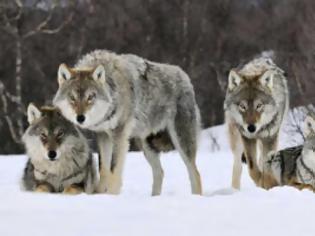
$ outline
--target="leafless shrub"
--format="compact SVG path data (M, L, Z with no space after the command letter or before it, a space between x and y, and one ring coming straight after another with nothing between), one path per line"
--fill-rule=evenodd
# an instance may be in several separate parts
M304 106L295 108L291 110L290 111L288 115L287 121L285 123L285 132L290 139L291 140L287 140L293 145L297 145L302 143L305 141L305 137L303 133L303 127L305 118L309 113L315 114L315 109L314 105L307 105L309 106Z

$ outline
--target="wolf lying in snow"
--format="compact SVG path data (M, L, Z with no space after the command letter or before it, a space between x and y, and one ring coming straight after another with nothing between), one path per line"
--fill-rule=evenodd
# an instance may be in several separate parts
M69 194L75 194L84 191L88 193L94 193L97 180L91 153L88 146L87 141L78 129L70 122L65 119L57 108L53 107L42 107L40 110L31 103L28 108L28 120L30 124L23 137L29 159L26 165L22 182L25 189L29 191L46 192L61 192Z
M315 120L313 116L308 116L305 120L304 129L304 133L305 141L303 145L298 146L289 148L276 152L272 152L268 155L268 159L266 160L264 168L264 172L261 178L265 178L270 183L268 187L283 185L289 185L301 189L307 188L313 191L315 190Z

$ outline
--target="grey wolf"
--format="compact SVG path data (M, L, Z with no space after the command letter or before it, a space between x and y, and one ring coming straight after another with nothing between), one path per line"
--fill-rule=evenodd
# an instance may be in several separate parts
M23 135L23 139L29 159L25 168L22 183L25 190L40 192L61 192L69 194L75 194L84 191L92 194L95 190L97 178L92 156L86 140L80 131L70 122L63 117L57 108L49 106L38 108L34 105L30 104L27 111L29 126Z
M187 168L190 179L192 193L198 194L202 193L200 177L196 164L197 138L200 126L199 110L196 104L193 87L187 74L177 66L152 62L130 54L120 55L104 50L96 50L82 57L72 69L61 63L58 72L58 78L59 88L54 99L54 103L62 112L67 119L82 128L96 132L98 145L100 153L100 181L97 192L106 192L112 194L118 194L121 190L123 165L129 144L129 138L135 138L141 141L143 152L152 169L153 177L152 195L159 195L161 191L163 178L163 171L159 157L161 151L168 150L173 147L178 150Z
M270 152L267 159L265 163L265 172L268 176L267 180L274 179L273 183L268 185L269 187L286 185L293 186L299 189L303 189L305 188L314 191L315 187L315 121L313 116L309 115L305 120L304 129L304 133L305 141L303 145L298 146L289 148L276 152Z
M242 170L242 156L244 156L248 165L250 175L254 182L259 186L263 186L260 169L264 159L271 150L277 150L279 130L289 107L289 102L287 82L284 71L277 66L269 55L264 54L254 59L238 69L231 69L228 80L228 86L224 103L225 118L228 129L230 144L234 157L233 171L232 176L232 188L240 189L240 181ZM256 158L258 148L261 154L259 164Z

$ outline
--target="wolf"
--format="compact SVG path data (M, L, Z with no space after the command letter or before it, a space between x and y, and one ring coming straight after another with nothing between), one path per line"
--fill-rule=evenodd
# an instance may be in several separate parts
M228 79L228 86L224 103L225 119L228 130L229 142L234 156L234 160L232 178L232 187L236 189L240 189L240 182L242 170L242 156L248 164L249 173L256 185L263 186L260 169L264 159L270 151L277 149L279 131L289 107L289 95L286 76L284 71L273 62L272 55L264 53L241 67L230 71ZM261 151L260 161L258 164L256 158L257 150Z
M315 190L315 120L313 115L308 115L305 120L303 134L305 138L304 144L294 147L289 148L276 152L270 152L266 161L264 169L269 179L273 178L273 184L268 187L288 185L295 187L299 189L309 189L313 191Z
M141 145L145 156L152 169L153 176L152 195L159 195L161 191L164 173L160 162L160 152L174 148L178 150L187 168L191 184L191 190L193 194L202 194L200 175L196 165L197 140L200 127L200 119L199 110L196 101L193 87L187 74L177 66L153 62L131 54L120 55L104 50L96 50L82 57L72 69L65 64L61 64L58 71L58 81L59 87L53 102L62 112L67 119L82 128L96 132L98 146L100 154L100 182L96 191L114 194L119 194L121 187L123 166L129 143L130 137L141 141Z
M27 113L29 125L22 138L29 158L26 164L22 180L22 184L25 190L29 191L44 192L62 192L68 194L77 194L83 191L90 194L95 192L97 181L97 176L92 156L87 141L79 130L70 122L63 117L57 108L50 106L45 106L38 108L32 103L28 105Z

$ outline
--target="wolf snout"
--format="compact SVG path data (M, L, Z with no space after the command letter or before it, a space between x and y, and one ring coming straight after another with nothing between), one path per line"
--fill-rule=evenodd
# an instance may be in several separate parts
M78 115L77 118L76 118L78 123L82 124L85 120L85 116L83 115Z
M249 124L247 128L250 133L254 133L256 130L256 126L253 124Z
M52 150L51 149L48 153L48 156L49 160L54 161L55 160L57 155L56 151Z

